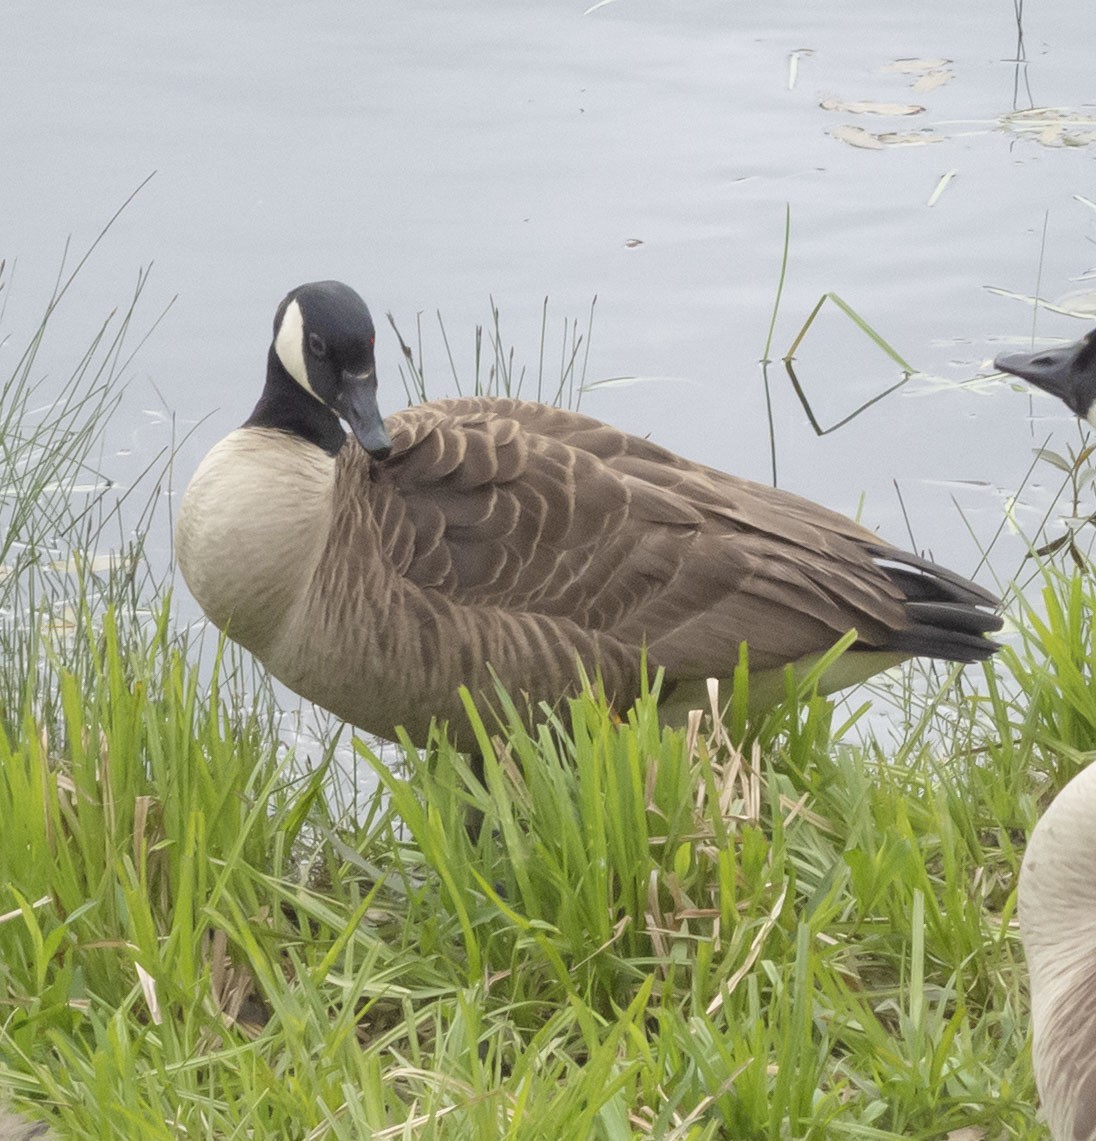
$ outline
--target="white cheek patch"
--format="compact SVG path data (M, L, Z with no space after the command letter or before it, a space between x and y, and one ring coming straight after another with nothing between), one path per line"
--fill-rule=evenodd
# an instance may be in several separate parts
M1085 418L1092 427L1096 428L1096 400L1094 400L1092 404L1090 404L1087 414Z
M297 383L314 397L318 398L309 381L306 363L303 352L303 317L298 303L295 299L287 307L278 329L274 344L276 354L288 373Z

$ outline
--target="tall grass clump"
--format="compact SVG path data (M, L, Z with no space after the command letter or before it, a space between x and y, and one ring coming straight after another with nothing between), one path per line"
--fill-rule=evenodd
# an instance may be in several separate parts
M152 457L134 489L116 486L104 469L105 434L122 397L136 310L147 279L140 274L127 308L106 318L76 364L61 380L39 371L39 353L83 260L50 297L39 324L0 383L0 652L7 666L0 676L0 719L10 727L25 699L24 685L37 674L36 697L47 705L46 719L58 714L50 670L59 661L76 670L85 646L75 635L82 625L113 604L119 622L145 621L144 601L163 591L144 557L143 544L167 466L167 454ZM6 287L0 262L0 291ZM133 495L146 494L143 506Z
M545 1119L564 1132L584 1113L592 1136L630 1135L740 1137L933 1136L969 1126L1032 1127L1018 949L1009 921L1017 852L993 836L1008 825L969 797L969 770L961 763L982 712L970 705L954 726L953 757L939 741L910 753L901 768L867 750L843 746L830 736L832 705L818 699L774 713L785 730L744 753L722 733L680 732L659 727L653 696L640 701L622 726L589 694L531 734L516 718L499 732L482 793L457 758L422 757L411 749L403 778L377 767L406 830L398 845L416 925L436 937L443 916L461 950L480 1025L462 1088L481 1082L484 1055L504 1082L522 1083L490 1122L499 1135ZM539 1086L547 1025L558 1082ZM485 814L478 841L471 841L463 824L469 802ZM424 1075L420 1099L448 1098Z
M50 1066L108 1027L96 1020L96 1004L108 1000L116 1011L139 963L153 964L159 950L192 965L201 947L193 931L158 942L169 928L150 916L146 893L165 899L205 898L209 853L246 846L255 833L230 817L263 767L257 763L259 732L253 715L227 716L241 705L201 688L170 630L166 568L154 571L143 546L167 470L167 455L154 457L135 488L118 488L106 472L106 432L122 397L135 316L146 278L140 276L128 306L107 318L68 375L59 379L41 372L40 355L82 261L51 295L40 322L0 384L0 795L0 954L2 985L0 1086L40 1098L48 1095ZM172 907L170 923L183 922Z

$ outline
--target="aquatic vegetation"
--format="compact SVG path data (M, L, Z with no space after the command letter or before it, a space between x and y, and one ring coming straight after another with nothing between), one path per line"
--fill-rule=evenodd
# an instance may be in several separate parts
M281 747L271 695L228 647L202 646L176 627L169 579L149 571L138 527L123 559L97 561L109 533L87 525L89 501L116 519L99 488L72 495L88 460L74 442L95 438L73 410L106 415L115 388L88 397L87 374L37 421L35 473L44 462L62 493L19 505L23 538L8 545L0 699L0 1088L9 1101L77 1137L121 1130L132 1136L872 1137L938 1135L962 1128L1040 1137L1027 1045L1025 974L1012 912L1023 842L1041 804L1083 764L1096 734L1091 627L1096 595L1087 577L1048 573L1040 607L1014 606L1021 635L970 689L954 671L898 675L858 705L788 701L751 725L741 703L723 726L699 710L685 732L659 726L653 692L615 713L590 692L528 730L500 693L501 723L469 709L486 754L485 788L444 740L401 748L397 766L356 741L357 763L377 784L350 812L340 805L330 749L310 759ZM27 420L16 383L2 397L11 425ZM469 807L484 817L477 840L465 828ZM892 736L884 745L871 727L883 717Z

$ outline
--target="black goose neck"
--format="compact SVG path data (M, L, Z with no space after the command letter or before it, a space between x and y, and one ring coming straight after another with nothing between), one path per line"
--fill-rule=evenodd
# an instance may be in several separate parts
M306 391L288 374L272 346L269 352L265 386L258 402L243 426L273 428L294 434L314 444L333 457L340 451L346 440L346 433L337 415Z

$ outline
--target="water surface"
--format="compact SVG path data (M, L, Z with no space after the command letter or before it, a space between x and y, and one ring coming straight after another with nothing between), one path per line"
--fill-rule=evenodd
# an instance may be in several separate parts
M107 466L123 481L177 431L193 430L175 466L179 487L208 446L246 416L259 391L273 308L290 286L316 277L344 278L368 298L378 319L383 406L402 405L398 348L383 315L387 311L410 337L420 317L432 394L454 390L436 314L441 311L460 372L472 375L475 325L489 321L492 297L517 358L536 368L545 297L554 362L567 319L584 325L597 295L587 380L636 374L646 382L588 392L583 409L707 463L766 480L772 466L761 368L790 211L790 257L773 346L782 355L822 293L835 290L924 375L835 434L817 439L778 366L770 372L779 482L971 573L1001 524L1005 502L1023 484L1034 444L1076 437L1065 411L1000 384L968 384L1000 349L1033 333L1032 309L985 287L1055 298L1092 287L1096 153L1090 47L1096 8L1079 0L1026 4L1022 46L1012 4L964 6L938 0L880 13L878 4L741 6L718 1L618 0L588 13L571 0L280 5L200 3L169 7L108 0L93 5L8 0L1 43L5 96L0 112L0 254L17 263L7 289L2 369L28 338L48 295L67 235L82 250L137 183L156 171L79 276L44 352L42 370L65 374L109 310L126 304L140 267L154 267L139 309L147 324L177 298L135 360ZM833 422L897 378L897 368L833 308L825 308L799 354L799 374L824 422ZM1058 480L1043 470L1025 488L1018 516L1033 527ZM1023 543L1006 535L992 553L993 571L1006 580L1017 568ZM912 135L906 145L851 146L847 128ZM1076 336L1082 322L1043 312L1034 328L1040 336ZM1040 126L1008 118L1029 106L1061 108L1074 119ZM922 106L914 115L825 109L835 101Z

